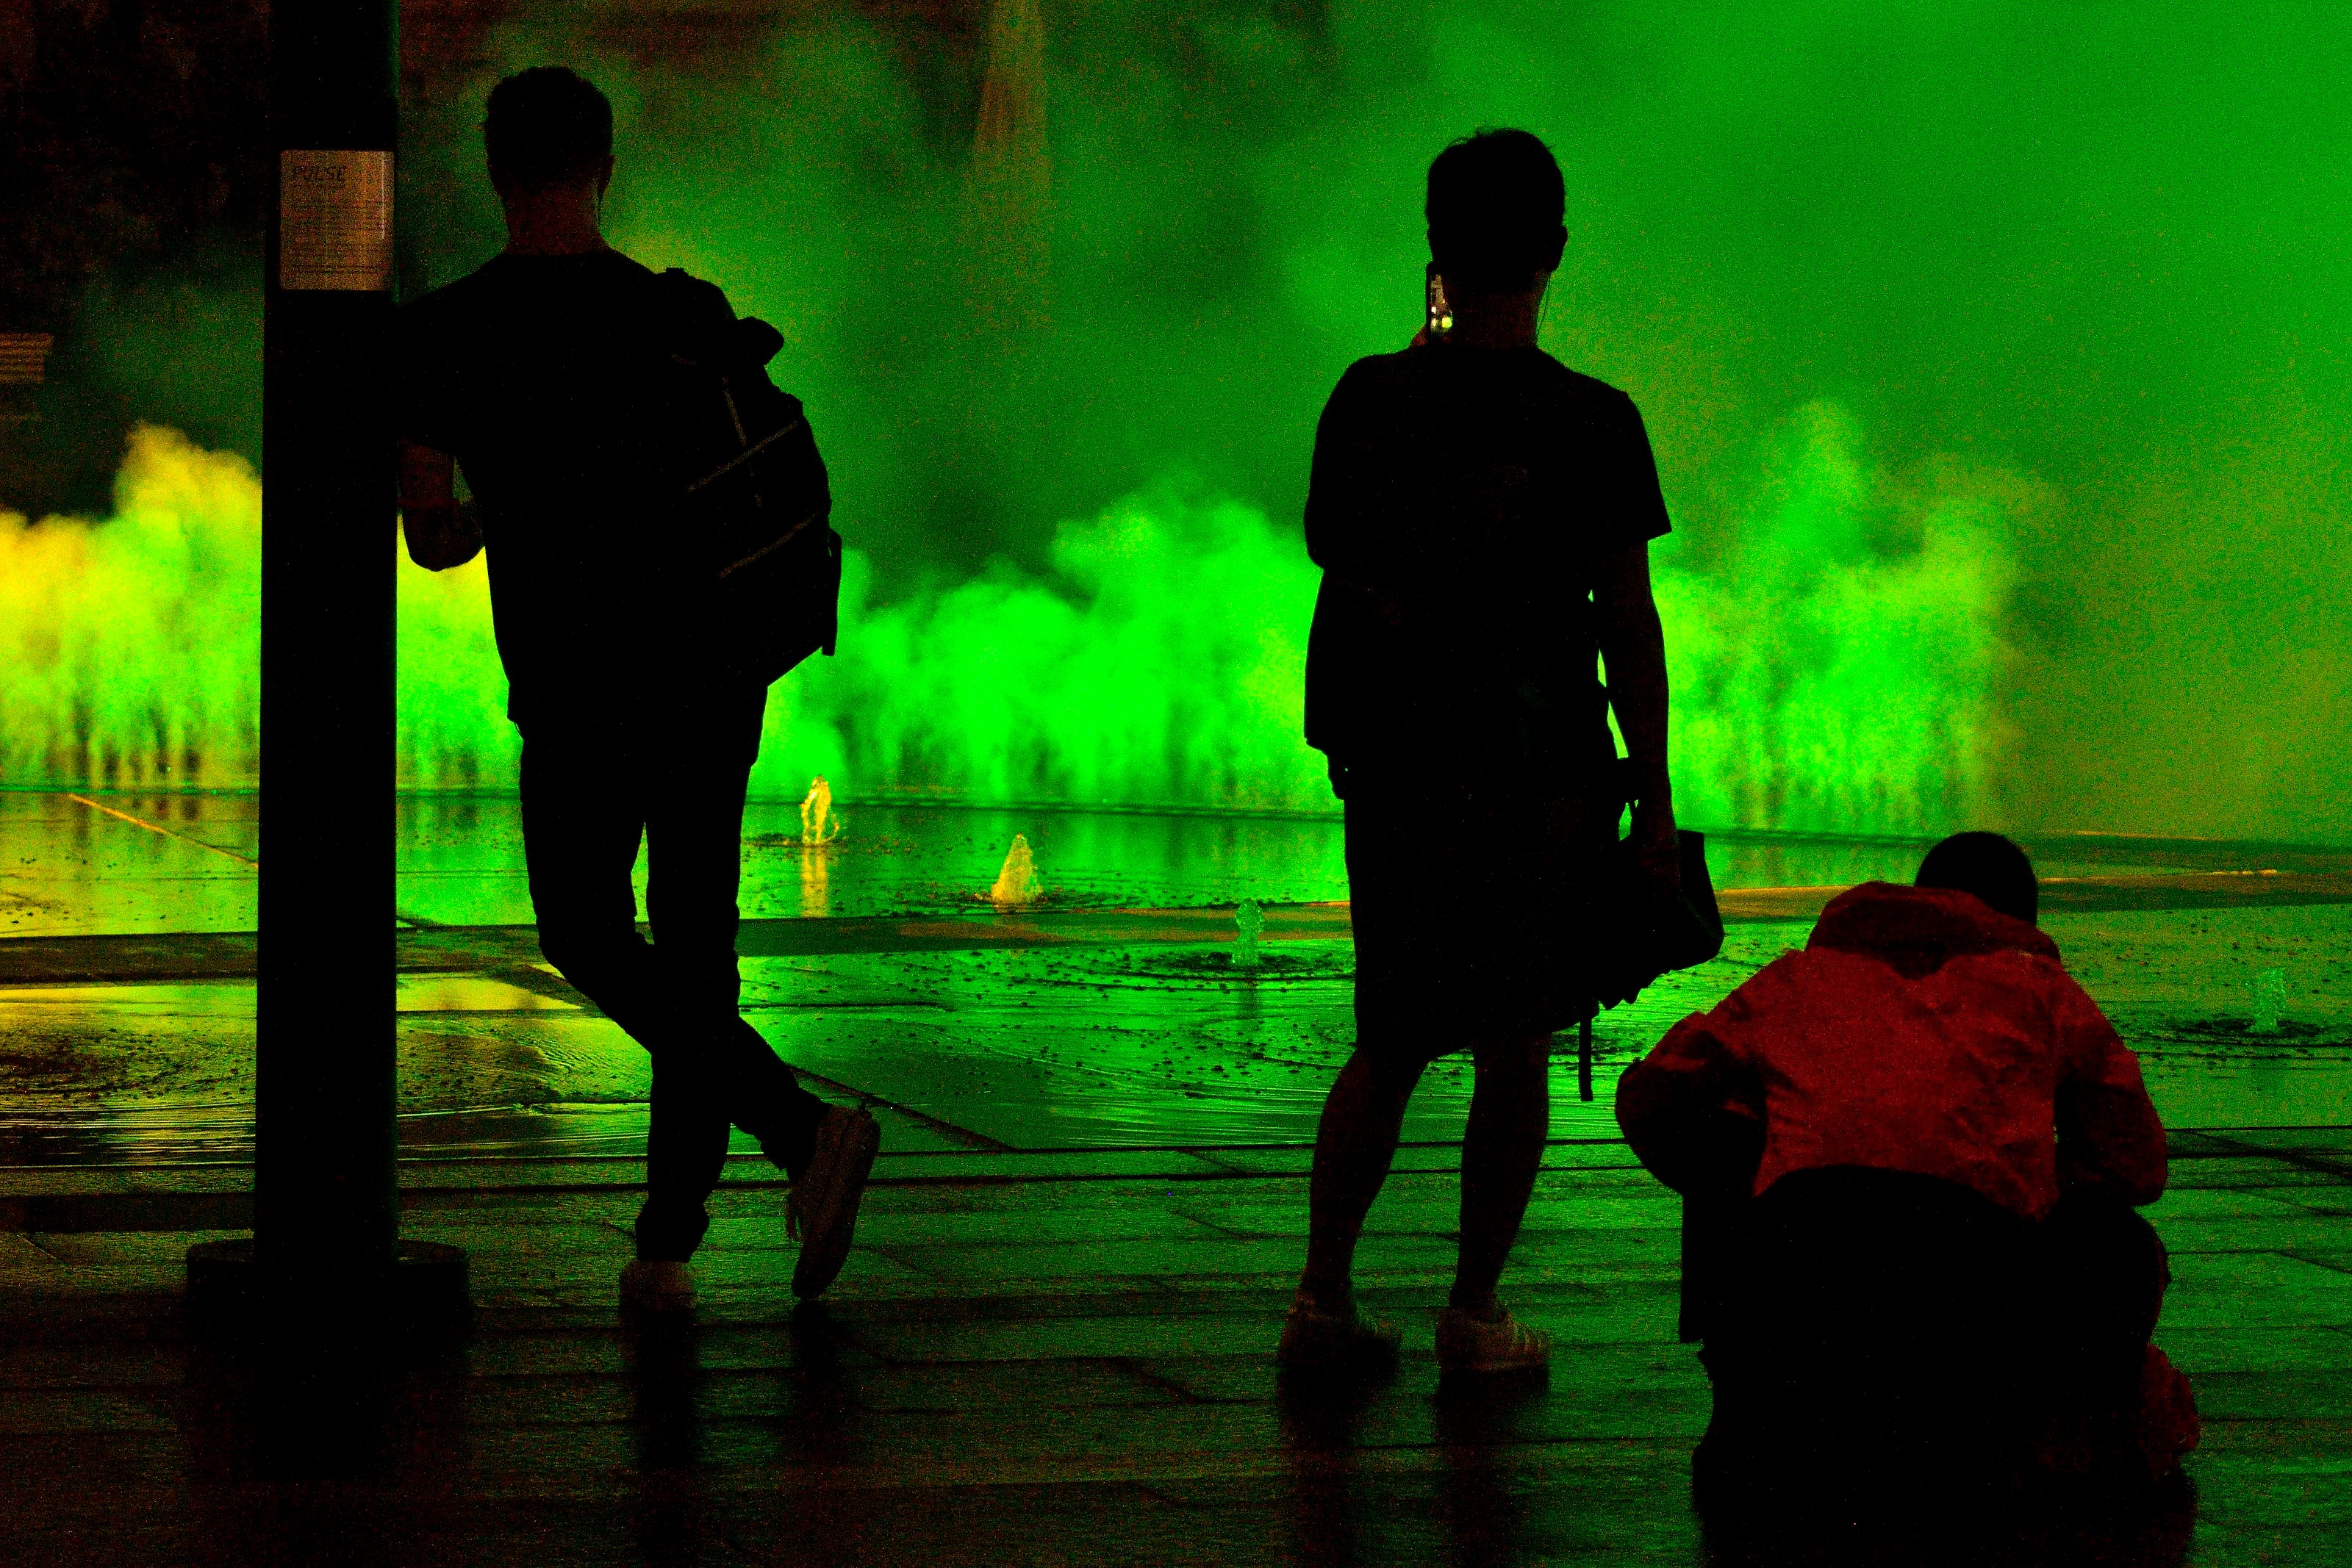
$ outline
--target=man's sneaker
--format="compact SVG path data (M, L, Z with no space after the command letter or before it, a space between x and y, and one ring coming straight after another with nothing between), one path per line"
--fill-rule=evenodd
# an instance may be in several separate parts
M686 1264L677 1261L639 1260L626 1264L620 1278L620 1301L624 1313L654 1315L673 1314L689 1312L695 1303L696 1288Z
M1323 1312L1302 1295L1296 1299L1287 1315L1277 1352L1277 1363L1285 1368L1301 1372L1377 1371L1394 1365L1402 1335L1386 1319L1365 1319L1353 1312L1344 1314Z
M1525 1326L1497 1302L1491 1320L1449 1305L1440 1315L1436 1332L1436 1351L1442 1372L1486 1375L1536 1370L1548 1365L1552 1340L1548 1333Z
M828 1109L816 1129L814 1150L807 1171L792 1185L787 1212L788 1232L802 1243L792 1283L794 1295L806 1299L820 1295L836 1278L851 1249L860 1201L879 1145L879 1125L866 1109L835 1106Z

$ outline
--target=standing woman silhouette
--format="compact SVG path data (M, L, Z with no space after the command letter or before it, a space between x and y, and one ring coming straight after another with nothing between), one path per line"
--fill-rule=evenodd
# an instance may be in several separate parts
M1409 1096L1431 1061L1467 1049L1476 1082L1464 1143L1458 1272L1436 1332L1440 1365L1457 1374L1501 1372L1544 1365L1550 1336L1514 1319L1495 1291L1530 1195L1547 1135L1550 1036L1585 1014L1591 993L1575 981L1626 794L1606 719L1612 706L1633 758L1633 849L1646 875L1668 889L1677 883L1675 822L1667 775L1667 674L1645 552L1670 528L1643 420L1625 393L1565 367L1537 346L1538 312L1565 247L1563 177L1547 146L1526 131L1495 130L1455 141L1430 167L1425 204L1433 279L1430 324L1405 351L1360 360L1343 376L1320 419L1306 515L1307 547L1324 572L1309 644L1305 727L1343 801L1356 950L1358 1045L1326 1102L1315 1153L1308 1260L1280 1345L1287 1367L1358 1367L1393 1356L1397 1331L1357 1312L1350 1280L1355 1242L1391 1165Z

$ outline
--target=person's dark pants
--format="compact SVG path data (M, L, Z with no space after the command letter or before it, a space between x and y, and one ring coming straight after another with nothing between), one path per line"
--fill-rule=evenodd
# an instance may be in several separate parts
M2071 1193L2047 1219L2034 1224L1958 1184L1904 1173L1844 1166L1790 1174L1753 1202L1712 1244L1729 1248L1730 1262L1716 1275L1704 1356L1715 1391L1716 1416L1701 1452L1701 1472L1770 1479L1777 1490L1853 1498L1990 1479L2017 1470L2030 1443L2055 1410L2089 1408L2120 1421L2137 1406L2140 1370L2167 1278L2162 1245L2144 1218L2122 1201L2093 1193Z
M793 1175L804 1168L825 1103L807 1092L738 1009L740 985L735 951L740 831L749 772L757 754L765 691L671 704L658 719L635 724L532 722L526 726L520 773L521 813L531 896L545 958L652 1054L654 1068L648 1145L648 1197L635 1225L639 1258L684 1261L709 1227L705 1202L722 1173L731 1125L740 1125ZM656 941L639 936L631 875L642 835L650 854L646 908Z

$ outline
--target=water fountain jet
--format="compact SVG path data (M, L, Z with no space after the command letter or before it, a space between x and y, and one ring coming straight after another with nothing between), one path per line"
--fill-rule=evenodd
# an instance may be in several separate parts
M2286 998L2285 971L2277 967L2259 971L2255 977L2252 1018L2248 1027L2248 1033L2267 1035L2279 1033Z
M1263 911L1255 901L1244 899L1238 906L1235 915L1237 935L1232 956L1232 967L1240 969L1255 969L1259 967L1261 956L1259 946L1265 925Z
M999 874L989 894L992 902L1001 906L1018 906L1034 903L1043 891L1042 877L1036 867L1033 852L1024 835L1016 833Z
M819 774L814 779L799 808L802 825L802 844L813 847L828 843L838 838L845 827L845 819L835 814L832 808L832 792L826 779Z

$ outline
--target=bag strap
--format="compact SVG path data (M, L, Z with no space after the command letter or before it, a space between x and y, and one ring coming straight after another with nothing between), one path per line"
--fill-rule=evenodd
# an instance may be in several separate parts
M717 468L688 485L682 497L691 497L754 458L772 445L799 431L804 423L803 418L796 413L790 421L728 459Z
M677 267L669 267L653 277L652 287L661 319L664 346L674 356L698 365L723 356L728 331L736 319L720 288Z
M760 371L782 349L784 338L772 325L757 318L737 316L720 287L674 267L656 275L653 280L670 353L683 361L732 377Z
M749 554L721 569L717 574L718 580L723 581L737 571L751 565L788 545L812 527L824 522L827 511L822 508L809 514L792 525L777 537Z

